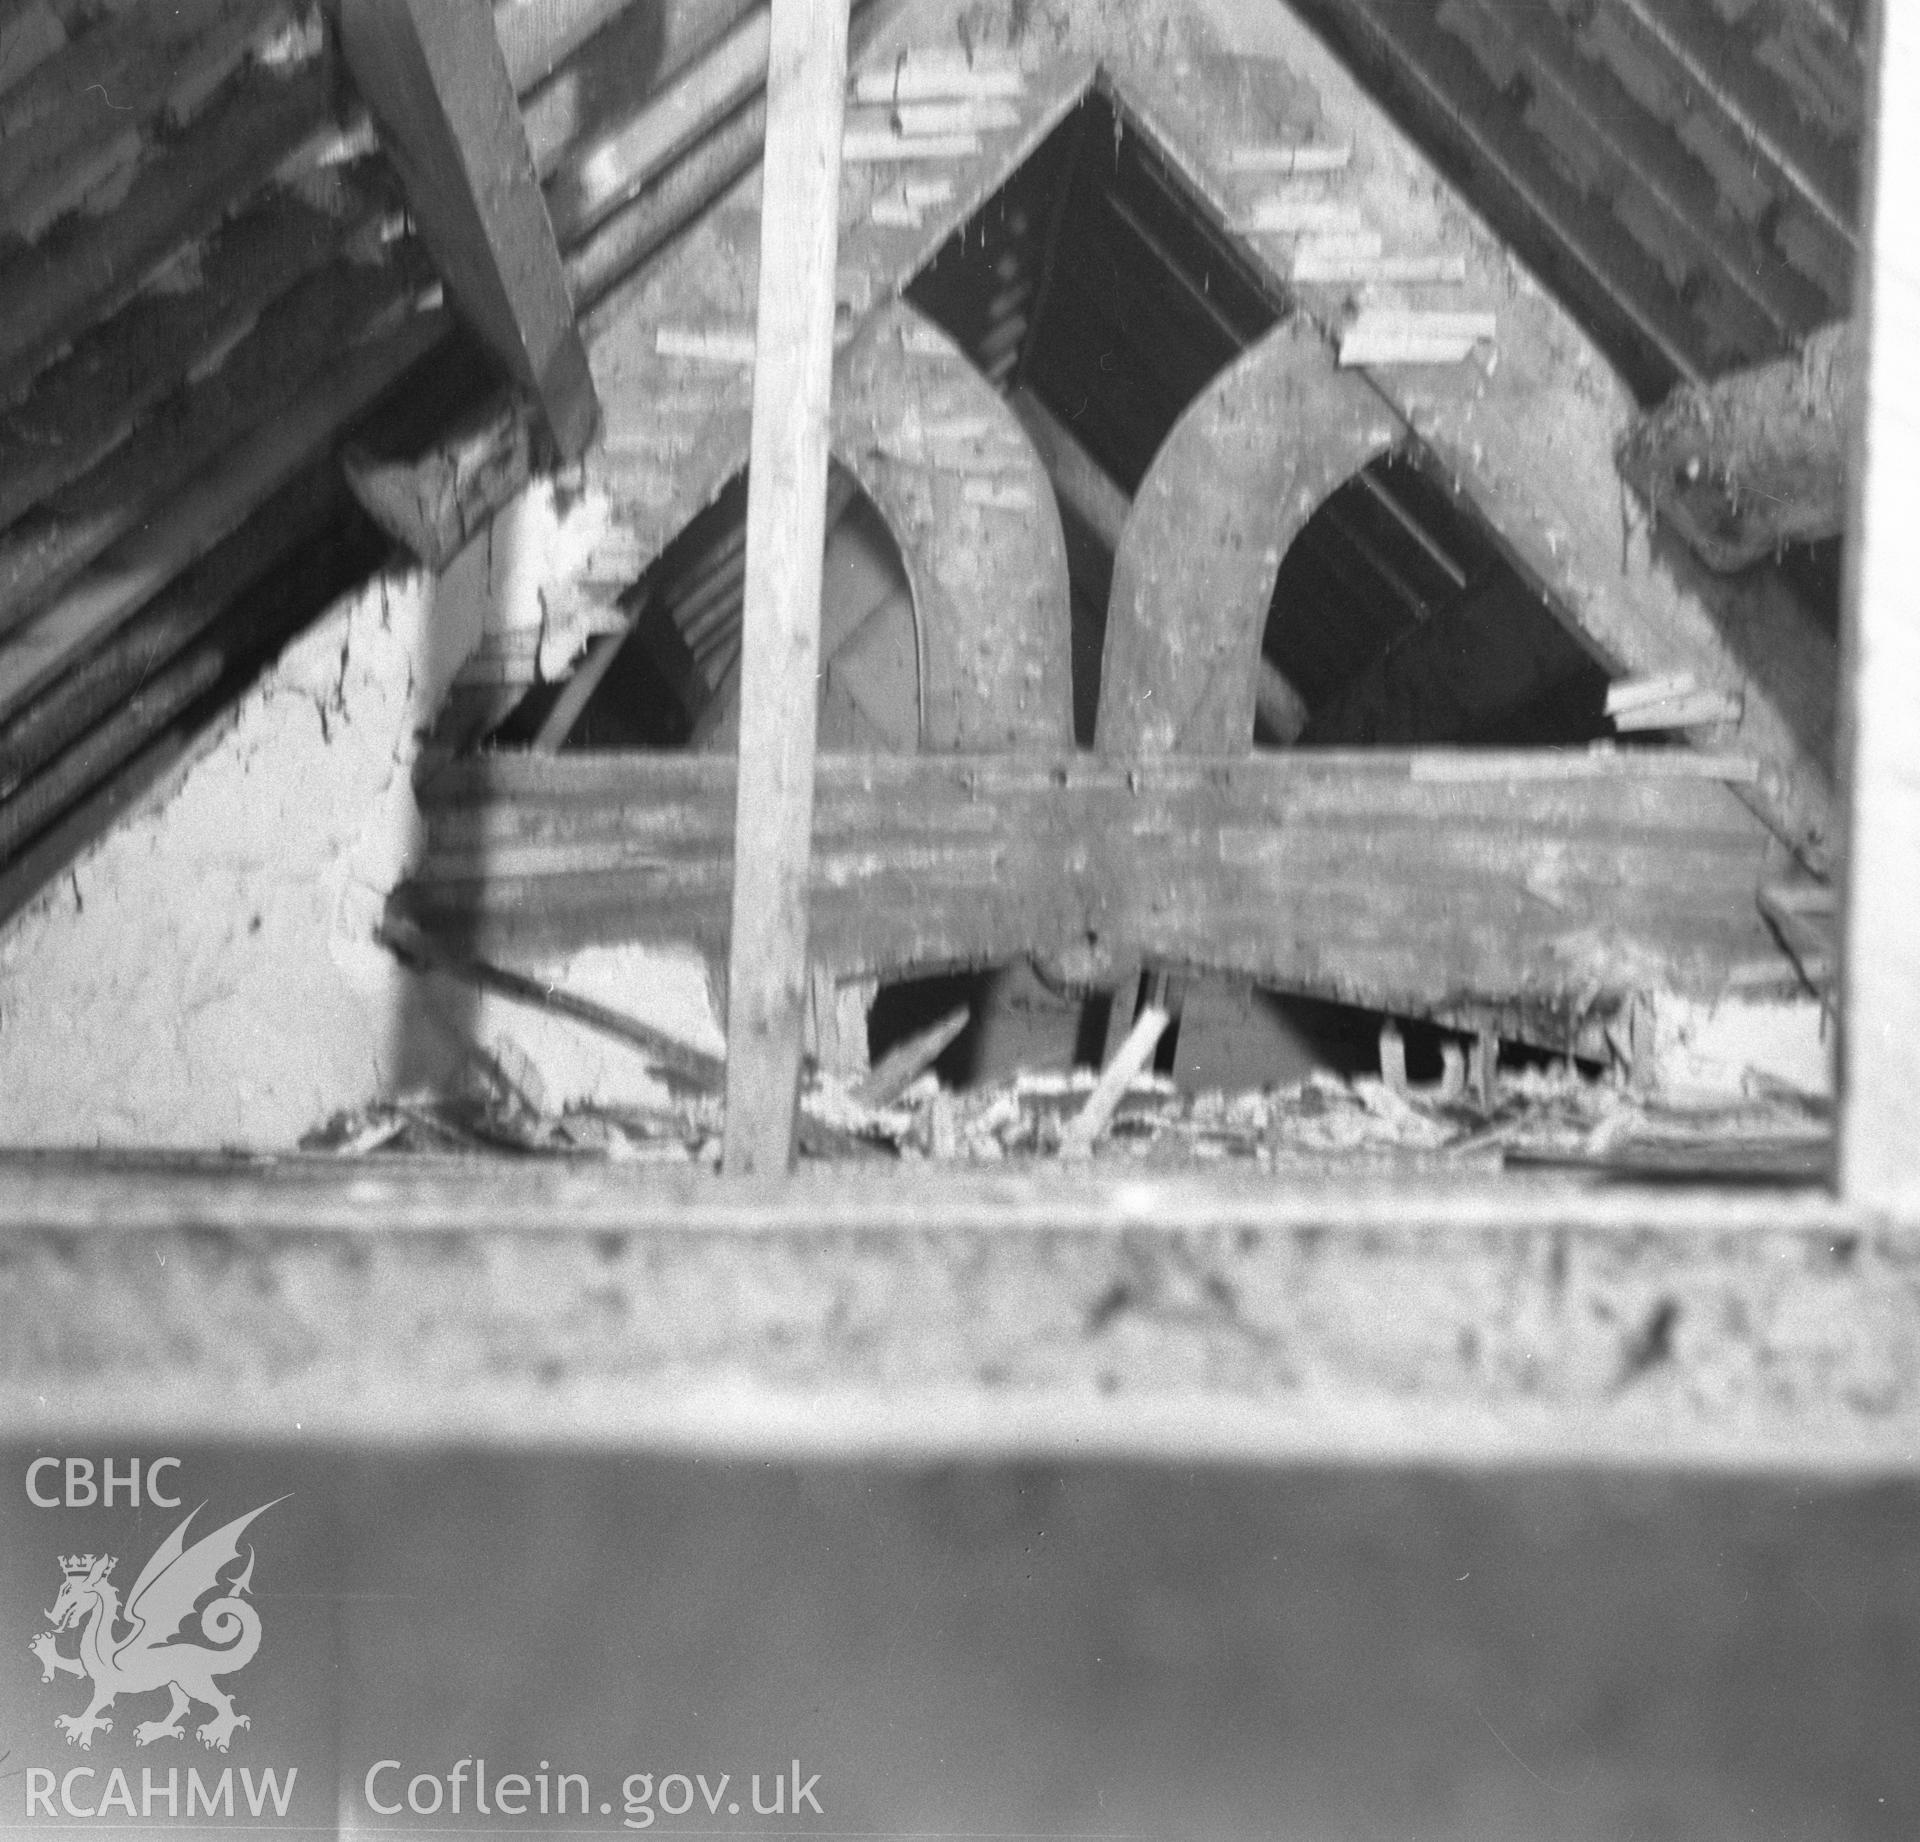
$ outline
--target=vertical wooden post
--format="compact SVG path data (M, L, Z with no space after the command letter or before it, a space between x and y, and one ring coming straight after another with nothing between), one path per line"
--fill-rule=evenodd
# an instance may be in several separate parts
M773 0L772 10L747 526L739 760L730 959L724 1168L733 1174L784 1173L791 1162L808 965L807 938L822 561L824 539L848 0Z
M1920 263L1911 238L1920 216L1920 11L1907 0L1880 0L1868 163L1868 238L1859 287L1867 338L1865 409L1854 452L1843 665L1843 770L1848 797L1842 968L1840 1186L1847 1199L1870 1207L1920 1209L1920 519Z

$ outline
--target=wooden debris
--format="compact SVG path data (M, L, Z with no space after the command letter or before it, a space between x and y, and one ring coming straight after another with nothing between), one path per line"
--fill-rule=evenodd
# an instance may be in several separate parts
M1701 690L1691 672L1682 672L1614 683L1608 689L1605 711L1619 733L1664 729L1676 729L1721 722L1738 722L1744 701L1738 694Z
M1498 1038L1492 1030L1482 1028L1476 1034L1467 1056L1467 1078L1481 1112L1492 1112L1497 1088Z
M904 135L887 126L882 128L848 130L843 141L842 158L847 165L943 160L971 157L983 151L979 136L970 133L918 136Z
M963 1032L971 1018L970 1009L963 1005L891 1049L854 1090L855 1099L874 1110L888 1107L916 1081Z
M1017 98L1025 91L1025 78L1017 65L931 51L915 50L904 52L887 68L862 72L854 79L854 99L861 104L896 104L947 99Z
M1408 1081L1404 1037L1396 1020L1388 1017L1381 1025L1379 1036L1379 1061L1381 1078L1386 1087L1395 1094L1404 1095L1408 1092Z
M1694 673L1683 671L1615 682L1609 685L1605 703L1605 714L1612 719L1646 705L1665 703L1691 695L1698 688Z
M1364 309L1342 332L1338 360L1343 367L1406 364L1452 364L1465 359L1477 343L1496 338L1498 316L1492 312L1402 309L1370 307Z
M1646 1100L1610 1077L1583 1076L1569 1067L1506 1070L1490 1112L1466 1103L1454 1045L1454 1082L1397 1092L1384 1080L1317 1073L1290 1087L1257 1091L1184 1090L1162 1076L1136 1075L1103 1130L1105 1154L1158 1170L1230 1161L1303 1175L1490 1172L1505 1166L1581 1169L1601 1178L1802 1183L1824 1178L1834 1138L1826 1104L1789 1090L1760 1091L1738 1102L1682 1109ZM450 1150L479 1155L716 1165L719 1155L720 1103L708 1093L687 1093L659 1110L575 1104L555 1114L528 1103L539 1077L504 1037L473 1056L470 1078L452 1093L417 1094L336 1117L306 1140L302 1149L335 1157L375 1157ZM1100 1085L1093 1070L1022 1070L1009 1080L954 1090L924 1072L892 1105L872 1107L827 1078L814 1081L802 1093L798 1138L802 1157L836 1160L882 1157L966 1165L1033 1164L1065 1154L1085 1107Z
M1071 1158L1090 1156L1095 1143L1106 1130L1130 1083L1145 1069L1171 1019L1169 1012L1150 1004L1141 1009L1118 1053L1104 1070L1084 1106L1064 1129L1060 1146L1061 1156Z
M928 102L906 102L888 108L884 124L907 136L977 135L1017 128L1024 119L1019 109L999 99ZM880 125L861 122L855 126Z
M655 349L660 356L736 367L754 365L756 349L755 335L750 331L663 326L656 328Z
M1307 195L1280 195L1254 202L1241 224L1242 231L1254 235L1366 234L1368 227L1360 208L1347 201Z
M1298 143L1289 144L1237 146L1226 151L1222 164L1228 172L1270 175L1298 175L1343 172L1350 164L1353 149L1348 144Z
M1326 285L1463 284L1467 275L1465 257L1441 254L1389 255L1381 253L1379 238L1304 238L1290 263L1289 276L1294 283Z
M1738 723L1744 708L1741 694L1701 691L1674 698L1670 701L1643 703L1613 715L1614 729L1622 734L1655 730L1677 730L1713 724Z

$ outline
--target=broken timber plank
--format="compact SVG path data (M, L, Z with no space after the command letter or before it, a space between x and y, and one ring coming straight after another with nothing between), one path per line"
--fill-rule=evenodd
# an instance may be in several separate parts
M420 229L458 307L513 376L532 392L560 455L571 460L585 448L598 418L598 403L551 224L543 202L507 64L487 10L427 0L341 0L341 37L356 82L382 126Z
M729 964L724 1169L734 1176L781 1175L791 1166L808 971L808 888L812 825L819 630L833 359L841 132L846 76L847 0L772 0L746 547L744 635Z
M1586 1008L1651 984L1710 997L1736 966L1777 961L1783 988L1795 978L1755 906L1772 841L1729 784L1615 754L1604 773L1567 777L1558 754L1486 754L1473 780L1422 774L1427 753L1363 749L1108 761L1067 753L1050 756L821 756L810 875L812 952L844 977L984 965L1071 948L1221 971L1415 1017L1473 997L1533 1013L1510 1033L1564 1047ZM711 952L726 940L737 772L727 757L500 756L449 765L419 791L429 830L426 861L394 901L422 925L496 958L636 940L689 942Z
M1140 1008L1123 1043L1105 1067L1092 1093L1064 1130L1060 1149L1062 1157L1090 1157L1094 1143L1108 1127L1129 1085L1146 1067L1171 1020L1169 1011L1150 1002Z
M1880 9L1875 123L1868 164L1870 251L1862 278L1866 296L1865 415L1857 439L1846 621L1846 786L1850 807L1843 899L1839 1180L1844 1198L1863 1207L1913 1210L1920 1195L1920 965L1915 922L1920 905L1920 633L1914 598L1920 563L1914 433L1920 422L1920 269L1911 247L1911 224L1920 204L1920 17L1908 6Z

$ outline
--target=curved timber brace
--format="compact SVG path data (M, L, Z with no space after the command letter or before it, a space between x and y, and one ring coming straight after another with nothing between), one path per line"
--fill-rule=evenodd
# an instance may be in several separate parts
M1058 511L1046 470L1019 420L946 334L905 302L895 302L878 312L836 359L830 442L832 455L872 501L898 547L912 597L918 688L916 721L893 728L932 752L1035 752L1072 747L1068 567ZM823 673L865 630L838 631L824 608L821 655ZM710 723L710 746L729 746L734 732L729 710ZM737 698L737 679L721 695Z
M899 545L913 595L920 657L921 747L936 752L1024 752L1072 747L1068 574L1065 544L1050 481L1028 434L1012 411L943 331L902 301L877 314L837 361L833 411L833 453L872 499Z
M1376 395L1352 372L1342 372L1316 330L1294 320L1282 323L1214 378L1188 408L1156 456L1134 502L1116 560L1107 623L1095 746L1109 757L1165 753L1236 754L1251 747L1262 636L1282 558L1296 535L1327 496L1370 461L1391 449L1398 431Z

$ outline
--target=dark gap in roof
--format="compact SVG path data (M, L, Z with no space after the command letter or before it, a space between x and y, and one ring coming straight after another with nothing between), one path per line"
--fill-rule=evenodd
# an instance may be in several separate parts
M1838 536L1814 542L1787 546L1778 560L1778 566L1801 600L1829 635L1838 638L1841 617L1845 539Z
M946 244L908 292L910 300L942 325L1001 390L1029 392L1126 496L1133 494L1185 407L1217 373L1276 323L1289 305L1102 92L1095 88L1012 180ZM1508 565L1497 541L1410 459L1378 461L1325 504L1293 543L1277 586L1264 651L1318 715L1305 740L1323 742L1578 743L1603 734L1604 672ZM1061 507L1074 592L1076 737L1090 745L1112 552L1064 491ZM1422 646L1406 645L1409 634L1437 617L1441 624Z
M1281 565L1262 650L1306 705L1307 721L1294 740L1301 746L1569 746L1606 737L1607 672L1512 565L1492 534L1411 456L1396 455L1374 463L1328 498L1300 532ZM1262 742L1284 739L1256 732Z
M1185 406L1216 373L1279 319L1289 304L1210 218L1148 138L1127 125L1097 87L1069 114L1007 185L944 245L907 291L911 302L950 333L998 388L1030 390L1124 492L1132 494ZM1017 317L1020 337L1012 360L1002 340Z
M569 749L727 747L737 718L737 671L742 638L747 472L742 469L672 541L622 600L632 622L624 637L609 639L607 658L593 647L563 679L530 690L489 738L497 746L532 746L554 722L565 731L544 744ZM896 542L879 511L836 462L831 467L822 584L820 749L913 749L919 737L918 676L897 670L899 659L915 657L912 593ZM570 696L577 706L554 716Z

